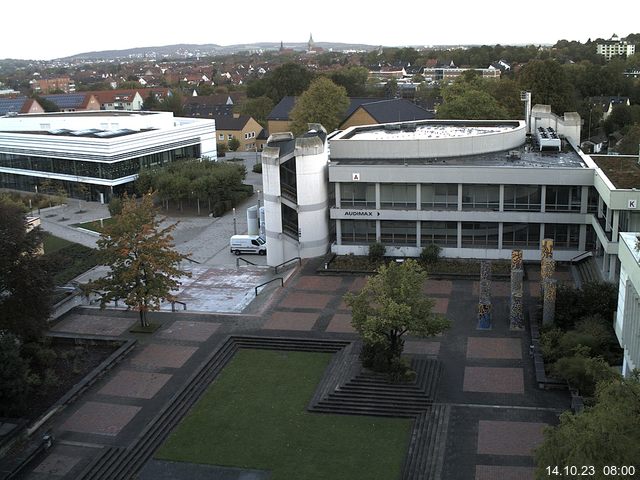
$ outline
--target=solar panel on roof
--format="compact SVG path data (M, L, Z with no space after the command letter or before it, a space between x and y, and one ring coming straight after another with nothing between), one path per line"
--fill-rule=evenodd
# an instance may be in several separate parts
M10 112L19 112L26 101L26 97L17 97L19 98L5 99L0 99L0 115L5 115Z
M101 131L102 130L96 129L86 129L82 130L70 131L70 134L77 136L87 135L94 134Z
M76 108L81 106L84 100L85 96L84 94L58 94L54 95L47 95L42 97L56 104L60 108Z

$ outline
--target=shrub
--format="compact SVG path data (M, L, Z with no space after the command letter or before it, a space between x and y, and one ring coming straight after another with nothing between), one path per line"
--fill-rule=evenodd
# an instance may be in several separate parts
M17 337L10 333L0 333L0 416L10 416L23 413L24 409L25 401L30 392L31 388L29 380L29 371L28 362L21 356L20 349L20 343Z
M617 285L607 282L591 282L583 285L581 289L576 289L566 285L559 286L557 290L557 294L555 320L555 325L566 331L574 327L576 321L585 317L595 315L599 315L605 319L611 318L617 304Z
M541 350L546 364L551 365L564 355L560 348L559 345L564 333L561 329L556 328L552 328L541 332L540 338Z
M441 247L435 244L431 244L424 247L423 248L420 254L420 258L423 263L427 265L432 265L438 262L441 252Z
M381 243L377 242L373 243L369 246L368 256L371 262L382 263L384 259L384 256L386 252L386 247Z
M122 211L122 201L120 197L114 196L113 196L109 202L108 207L111 216L113 217L120 214Z
M364 367L375 371L384 373L388 372L391 358L386 344L380 342L378 343L373 343L365 342L362 347L360 358Z
M228 143L228 147L230 151L237 151L240 146L240 141L236 138L232 138Z
M599 381L606 380L613 378L617 375L601 357L591 358L584 354L586 352L578 350L572 357L564 357L557 361L552 370L553 375L568 381L571 386L578 389L581 395L589 397L594 395L596 385Z
M255 174L256 173L262 174L262 163L257 163L253 165L252 170Z

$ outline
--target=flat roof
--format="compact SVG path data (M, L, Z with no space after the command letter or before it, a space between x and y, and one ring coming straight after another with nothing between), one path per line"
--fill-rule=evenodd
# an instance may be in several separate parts
M593 160L617 189L627 189L640 188L640 168L638 156L632 155L627 156L603 155L589 155Z
M167 112L153 111L134 111L112 110L84 110L86 111L62 112L32 113L15 115L14 118L26 117L26 118L49 117L115 117L119 116L121 117L138 116L155 115Z
M353 131L344 135L339 139L364 140L396 140L419 139L456 138L468 137L512 131L520 126L520 122L514 121L494 122L490 121L476 122L446 121L431 121L427 123L417 122L398 123L360 127L356 127Z
M105 138L112 138L152 131L157 129L149 128L138 130L128 129L126 128L110 130L91 128L79 130L63 129L28 131L6 131L0 130L0 133L40 135L78 137Z
M453 157L423 158L353 159L346 158L331 159L331 164L336 165L405 165L478 166L528 167L543 168L589 168L578 153L569 145L565 146L562 151L550 150L540 151L527 144L514 149L471 155Z

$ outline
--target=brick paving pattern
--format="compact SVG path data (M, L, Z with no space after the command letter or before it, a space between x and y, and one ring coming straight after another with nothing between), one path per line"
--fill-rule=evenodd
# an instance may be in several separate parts
M177 320L159 332L157 337L166 339L179 340L198 342L204 342L217 331L221 324L217 323L201 322Z
M451 280L426 280L423 290L424 293L429 296L434 295L450 295L453 288Z
M329 295L298 292L289 293L280 303L278 307L291 308L301 308L324 309L332 297Z
M76 432L112 436L116 436L134 417L141 409L142 407L107 403L88 401L83 404L72 416L67 419L61 427L61 429Z
M310 331L313 327L319 316L319 313L285 312L276 311L272 315L263 325L263 329L276 330Z
M491 288L490 292L492 297L510 297L511 293L511 289L510 282L496 281L491 281ZM479 294L479 282L474 282L473 284L472 295L477 297Z
M480 420L478 427L478 441L477 454L520 456L533 456L533 450L543 441L543 430L546 424L535 422L501 421L494 421Z
M524 394L524 373L522 368L496 367L474 367L466 366L464 372L463 391L468 392L502 393L513 394Z
M69 473L73 468L81 459L77 457L71 457L54 453L52 453L45 458L32 472L36 473L57 476L63 476Z
M141 351L132 358L132 364L139 366L143 366L155 368L181 368L197 350L197 347L173 345L153 344L149 344Z
M295 287L296 290L312 290L318 292L322 292L329 291L333 292L340 288L342 283L342 277L329 277L307 276L301 276L297 281Z
M338 313L333 316L330 322L325 331L329 332L340 333L356 333L355 329L351 326L351 314L344 314Z
M152 398L167 382L172 376L168 374L158 373L141 372L126 370L120 370L98 393L105 395L120 396L124 397L148 399Z
M469 337L467 341L467 350L466 354L467 358L494 359L522 359L522 353L521 338L503 338Z
M476 473L475 480L534 480L534 473L535 469L531 467L505 466L486 465L476 465Z

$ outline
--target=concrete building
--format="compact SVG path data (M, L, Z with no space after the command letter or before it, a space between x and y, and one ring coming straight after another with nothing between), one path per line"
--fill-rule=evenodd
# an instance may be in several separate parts
M624 40L620 40L616 34L612 34L614 35L608 40L596 43L596 53L605 57L607 61L616 56L622 56L624 55L628 57L635 53L635 45L631 44Z
M624 349L622 374L628 377L634 369L640 368L640 252L636 246L640 233L633 233L625 232L620 234L620 247L618 255L621 264L618 294L618 306L615 314L614 329L620 345Z
M129 189L141 168L191 158L216 158L216 141L215 122L211 120L184 118L174 118L171 112L121 112L97 111L16 115L0 117L0 187L34 192L46 180L58 182L73 196L78 183L86 184L93 200L108 201L112 195Z
M270 136L262 153L264 205L267 247L267 264L274 266L295 257L308 258L324 255L329 250L329 224L328 219L329 193L327 179L328 157L327 132L319 125L312 125L310 132L299 138L294 138L291 133L274 134Z

